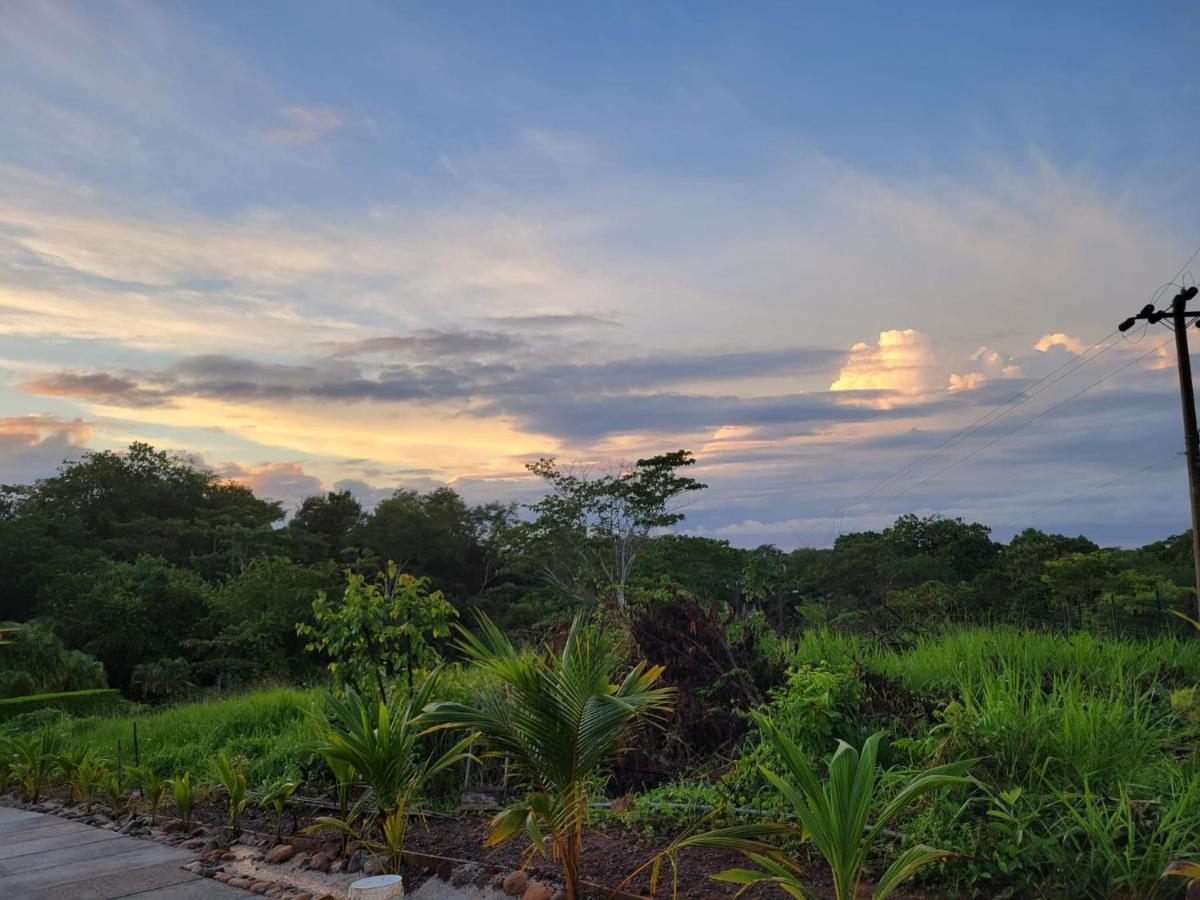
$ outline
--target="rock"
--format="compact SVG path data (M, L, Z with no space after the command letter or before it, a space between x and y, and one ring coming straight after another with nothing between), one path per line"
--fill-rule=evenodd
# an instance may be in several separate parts
M203 849L207 852L223 848L223 846L220 841L210 838L204 842Z
M195 860L186 864L182 868L186 870L194 873L198 871L201 867L201 860Z
M183 831L184 827L182 821L176 820L162 826L163 833L167 834L171 834Z
M296 893L291 896L290 900L313 900L312 893L305 891L301 891Z
M308 859L309 855L307 852L299 852L290 861L298 868L303 868L305 863Z
M271 886L271 883L259 881L252 883L249 889L252 893L259 894L265 894Z
M205 843L204 838L190 838L180 842L178 846L182 849L202 849Z
M219 858L225 861L232 861L237 860L238 857L237 854L231 851L225 851L221 853Z
M554 892L551 886L543 882L536 880L531 880L526 887L525 891L521 896L521 900L551 900Z
M364 863L369 856L368 852L364 849L358 849L350 855L347 861L345 869L348 873L355 874L361 871Z
M283 863L292 858L295 853L295 849L293 845L287 844L279 844L269 851L267 858L267 862L278 865Z
M437 877L443 881L450 881L453 871L454 865L448 860L441 863L437 868Z
M213 876L214 879L223 883L227 883L233 879L234 875L231 873L223 871L216 871Z
M365 877L369 877L379 875L384 873L384 868L382 863L375 857L368 857L363 863L361 871Z
M232 887L246 889L252 885L252 880L246 877L236 877L227 882Z
M565 889L560 888L552 895L551 900L568 900L568 896Z
M506 895L517 897L522 895L529 881L527 873L519 870L511 873L502 880L501 889Z
M318 852L311 857L308 861L308 867L314 870L322 872L329 872L332 861L326 853L322 852Z

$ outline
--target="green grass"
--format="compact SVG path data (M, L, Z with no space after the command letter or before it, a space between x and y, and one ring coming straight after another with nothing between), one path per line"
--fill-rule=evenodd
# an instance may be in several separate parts
M1131 691L1152 682L1183 685L1200 681L1200 648L1195 640L1166 636L1144 641L1105 637L1083 632L1068 635L1008 628L969 628L920 639L909 649L899 652L871 651L868 667L892 678L914 693L941 696L969 678L977 680L1017 670L1029 678L1060 677L1078 678L1087 689L1106 690L1116 683Z
M280 777L297 777L314 756L307 748L313 739L311 712L318 709L324 692L315 689L271 688L228 698L184 704L160 710L119 717L90 717L67 722L68 747L90 747L103 756L115 760L119 743L124 764L132 763L133 722L137 723L140 761L164 777L173 777L190 771L197 779L211 780L211 760L222 751L230 758L245 758L247 777L252 787Z

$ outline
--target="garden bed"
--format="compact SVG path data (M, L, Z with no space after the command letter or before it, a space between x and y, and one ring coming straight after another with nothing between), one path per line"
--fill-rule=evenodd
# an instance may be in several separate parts
M241 835L234 837L226 826L223 806L211 801L197 807L189 831L179 830L178 821L165 815L152 827L147 817L133 812L117 815L99 803L87 815L82 807L65 805L62 792L53 792L38 805L22 805L9 798L5 803L69 818L195 851L200 857L191 870L227 882L273 885L271 896L289 900L320 900L323 896L343 897L352 880L378 871L377 865L353 841L342 855L337 838L304 832L312 817L299 813L287 815L282 843L275 842L273 821L259 810L248 810L243 819ZM559 884L559 871L552 861L524 854L525 844L514 840L496 847L485 847L488 816L471 813L434 813L412 823L406 845L405 886L409 892L434 877L501 888L507 877L522 869L530 879L554 887ZM651 837L630 831L613 821L587 830L583 860L583 879L592 885L595 898L606 898L632 871L668 844L677 835L665 832ZM727 868L746 865L745 857L733 851L688 849L679 854L678 896L690 900L727 900L736 894L736 886L714 881L710 876ZM807 869L805 881L818 898L834 897L829 873L818 862ZM649 877L644 873L629 883L618 897L633 898L648 896ZM664 862L657 897L671 897L671 867ZM910 888L892 894L901 900L945 896L939 893L924 893ZM278 865L268 861L272 851L283 844L294 850ZM781 897L779 890L759 887L743 895L750 898Z

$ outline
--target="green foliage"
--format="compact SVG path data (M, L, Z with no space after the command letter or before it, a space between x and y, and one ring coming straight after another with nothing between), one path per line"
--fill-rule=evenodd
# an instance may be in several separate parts
M35 733L15 735L8 739L7 744L9 774L18 783L22 801L29 803L38 803L42 791L59 771L59 762L63 747L62 735L58 730L47 727Z
M468 748L479 735L470 733L440 752L431 749L429 724L421 712L434 698L438 678L432 674L402 701L368 703L351 689L344 698L328 698L329 717L316 748L331 763L339 785L354 776L370 791L365 799L372 809L357 827L350 816L317 818L315 828L327 828L355 835L385 849L389 866L397 866L401 860L408 817L416 801L439 774L468 759ZM371 833L378 827L379 839Z
M528 506L534 519L508 529L507 539L514 553L523 560L526 567L580 602L612 598L618 607L624 607L626 587L640 552L655 530L670 527L685 517L670 504L683 494L703 489L705 485L678 472L696 462L689 451L681 450L642 459L611 474L602 475L560 468L553 458L544 458L526 467L545 481L550 490L542 499Z
M560 651L536 654L519 652L493 622L481 616L478 635L461 628L460 651L504 689L472 705L450 702L434 703L425 713L430 722L479 732L491 753L506 756L514 774L528 790L524 800L502 811L493 820L489 843L498 843L524 832L534 849L546 856L549 847L562 866L568 898L578 898L583 829L596 779L626 729L638 719L668 709L671 690L655 686L663 670L640 662L618 679L621 660L611 642L577 616Z
M141 792L149 813L151 824L156 824L159 811L168 787L168 781L153 769L147 766L141 766L130 770L131 776Z
M222 752L217 755L212 764L212 769L217 781L223 790L226 804L229 826L235 833L240 831L240 819L248 804L248 784L246 776L240 765L232 761Z
M103 667L96 659L82 652L66 650L48 621L34 620L29 622L0 629L8 638L1 643L0 658L0 697L14 697L42 693L59 693L107 687L107 682Z
M832 664L821 660L814 664L804 663L789 670L785 683L770 692L770 703L760 711L769 716L771 731L764 729L765 716L752 716L753 727L746 741L746 747L729 779L735 784L744 805L758 807L769 806L778 801L778 796L768 788L761 776L762 766L777 766L780 762L772 732L781 732L807 752L816 753L837 739L853 738L857 730L857 713L862 695L861 681L847 662Z
M70 786L74 795L85 807L85 811L90 813L97 794L101 789L109 773L107 763L89 752L79 763L70 779Z
M173 659L165 658L152 663L143 663L133 667L130 685L133 691L144 700L161 702L170 699L179 699L196 687L191 680L192 666L180 656Z
M275 811L275 839L278 844L282 839L282 821L287 802L299 787L299 782L290 779L282 778L261 787L259 802L262 807Z
M401 671L405 672L409 691L413 689L414 671L436 659L431 641L448 635L450 622L458 614L440 591L430 591L430 580L401 573L393 561L371 583L364 576L347 572L347 585L340 603L331 602L323 591L312 604L313 623L300 622L296 627L297 633L311 639L306 648L330 658L329 668L340 685L353 687L360 691L375 681L381 698L386 696L385 682Z
M195 805L197 793L197 786L193 783L190 771L170 780L169 785L175 809L185 831L190 830L192 813Z
M74 716L102 715L114 713L127 706L116 689L91 689L71 692L34 695L12 698L0 699L0 722L5 722L38 710L60 710Z
M72 747L89 746L114 759L120 746L131 747L133 721L137 721L141 762L160 772L208 772L212 759L222 752L231 759L248 759L246 774L256 785L282 777L294 778L317 758L311 749L311 721L322 700L322 691L289 688L273 688L205 702L187 703L142 715L111 718L89 718L70 721L65 738Z
M782 775L764 768L764 775L785 799L802 825L805 834L830 867L837 900L855 900L870 852L889 824L919 798L937 789L967 782L963 776L977 760L962 760L934 767L901 784L888 800L876 797L878 774L876 762L881 733L867 738L861 752L841 740L829 764L827 781L821 783L805 755L769 718L759 715L759 722L782 762ZM761 867L757 870L732 869L715 877L744 886L773 883L795 897L808 898L817 896L800 879L801 866L754 852L749 857ZM901 853L879 878L872 896L882 900L921 867L951 854L947 851L918 844Z

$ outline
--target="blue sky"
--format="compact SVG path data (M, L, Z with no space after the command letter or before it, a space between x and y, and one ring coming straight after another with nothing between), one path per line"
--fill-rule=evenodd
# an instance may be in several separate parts
M843 509L845 502L1081 352L1168 281L1200 241L1194 214L1200 164L1187 130L1200 101L1200 77L1188 62L1200 40L1200 12L1192 4L861 4L822 8L788 4L383 4L361 3L44 4L18 3L0 22L0 480L48 475L61 457L141 439L196 454L204 463L284 500L343 484L370 500L398 487L452 483L472 499L529 497L522 463L543 453L596 464L681 445L697 450L709 492L690 509L688 527L742 543L823 544L839 529L875 527L908 509L978 518L1004 534L1025 523L1131 544L1186 528L1181 465L1038 511L1135 469L1148 451L1170 455L1180 442L1170 344L937 478L938 459L906 496ZM963 455L1164 341L1166 332L1116 346L960 447Z

